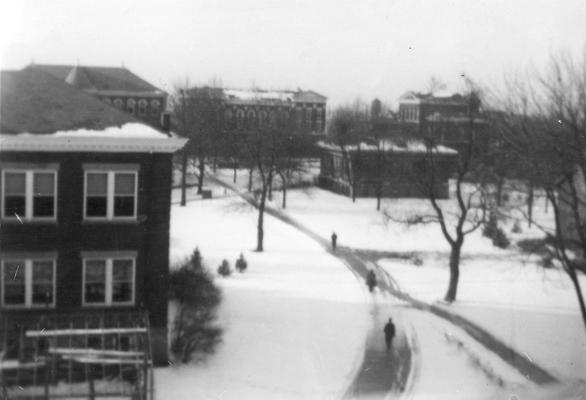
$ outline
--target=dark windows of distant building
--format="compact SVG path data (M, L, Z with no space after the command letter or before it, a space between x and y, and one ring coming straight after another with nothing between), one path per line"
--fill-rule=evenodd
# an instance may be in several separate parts
M133 99L128 99L127 102L127 111L129 114L133 114L135 113L136 101Z
M159 114L161 109L161 102L158 100L151 100L150 104L151 110L151 115L155 116Z
M114 99L113 103L115 107L119 109L123 109L123 107L124 103L122 99L116 98L118 99Z
M147 112L147 101L143 99L140 99L138 103L138 115L143 116L145 116Z

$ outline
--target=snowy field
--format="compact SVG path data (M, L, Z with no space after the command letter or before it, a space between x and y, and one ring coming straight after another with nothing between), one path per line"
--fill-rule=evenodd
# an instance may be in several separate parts
M224 328L223 341L215 353L201 363L157 369L155 379L158 398L181 399L223 398L228 399L339 399L347 389L361 361L365 339L369 326L367 298L361 285L357 285L355 277L344 265L297 231L271 218L266 219L265 253L253 252L256 242L256 212L237 198L227 197L222 199L190 201L186 207L172 206L171 226L171 265L187 257L198 245L208 267L215 272L222 259L227 258L232 265L242 251L248 262L248 269L244 274L235 273L229 278L215 278L224 293L218 322Z
M186 257L198 244L209 267L214 271L224 257L232 263L242 251L249 262L249 272L218 280L223 289L225 298L220 314L220 323L225 327L224 342L207 363L157 370L157 387L175 398L334 398L340 398L358 367L365 335L369 328L368 307L362 287L345 267L300 233L267 216L265 253L255 253L256 213L226 189L207 181L204 186L213 191L214 200L200 200L193 187L188 192L187 208L178 207L179 190L173 192L171 247L172 264ZM523 254L514 246L506 250L497 249L478 231L467 238L464 247L458 301L446 308L477 323L564 382L583 381L586 374L586 341L574 293L565 275L557 270L540 268L536 257ZM354 204L349 198L316 188L290 189L285 212L324 238L336 231L340 246L384 252L417 253L424 263L417 267L409 259L381 258L376 263L392 276L401 289L422 300L433 304L443 297L448 281L447 263L448 247L437 225L407 226L387 219L375 209L376 199L358 199ZM416 338L420 361L409 398L501 398L504 394L523 393L532 386L504 363L458 329L438 318L398 307L396 311ZM383 201L383 208L398 217L426 212L429 206L425 200L395 199ZM541 231L522 224L522 233L512 234L513 220L503 225L512 240L540 237ZM551 217L538 200L534 216L544 225L551 224ZM237 186L245 188L248 180L245 171L239 171ZM217 176L231 183L232 171L220 170ZM277 190L271 206L280 210L281 194ZM503 388L494 383L503 378L509 384ZM455 379L450 370L460 371ZM192 378L199 384L185 383ZM324 316L332 323L324 324Z
M537 257L522 253L513 246L507 250L498 249L478 231L465 238L458 301L448 307L450 311L461 314L482 326L562 380L586 380L586 338L573 285L561 270L540 268ZM286 212L324 237L336 231L340 245L370 250L420 253L424 265L418 267L407 260L383 259L378 262L397 282L402 290L419 299L432 303L442 298L447 288L448 276L448 246L437 224L409 226L385 219L381 212L376 212L374 199L358 199L354 204L349 198L315 188L309 191L294 191L290 193ZM425 200L409 199L393 199L383 201L383 207L396 216L429 212L429 205ZM526 223L522 224L523 233L510 233L513 224L510 220L506 225L507 234L515 240L527 237L538 237L541 233L538 228L526 229ZM542 202L536 202L535 216L540 223L547 226L552 215L545 212ZM582 287L586 289L586 277L581 276Z

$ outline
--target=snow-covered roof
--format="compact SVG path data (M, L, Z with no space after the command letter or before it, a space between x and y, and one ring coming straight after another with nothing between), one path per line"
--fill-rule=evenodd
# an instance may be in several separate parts
M421 141L411 140L401 143L388 139L381 141L380 148L374 144L362 142L358 144L349 145L345 146L346 151L355 152L359 150L362 152L375 152L381 149L386 152L395 153L408 153L417 154L426 153L428 150L427 146ZM451 148L441 145L437 145L433 147L433 153L449 155L458 155L457 151ZM318 142L318 147L328 150L341 151L340 146L329 142Z
M304 103L325 103L327 99L325 96L310 90L306 91L299 89L297 91L287 90L271 90L249 89L223 89L223 92L228 101L255 102L286 102L293 103L297 102Z
M232 98L240 100L268 100L289 101L293 101L294 91L271 91L255 90L233 89L224 89L224 93L228 98Z

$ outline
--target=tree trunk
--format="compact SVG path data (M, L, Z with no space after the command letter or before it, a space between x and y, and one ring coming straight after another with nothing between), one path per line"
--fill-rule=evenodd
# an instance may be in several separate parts
M450 273L449 286L446 294L444 300L450 303L456 300L459 278L459 266L461 254L461 243L455 243L451 245L450 261L449 263Z
M352 202L355 203L356 199L356 184L354 178L352 181Z
M253 167L250 167L249 169L248 186L248 192L250 192L252 191L253 179Z
M282 176L282 208L285 209L286 207L287 189L287 185L286 181Z
M502 204L502 192L504 184L504 178L500 177L498 178L497 187L497 205L499 208Z
M533 177L531 177L529 181L528 194L527 204L528 210L528 226L531 227L533 222L533 212L534 192L534 188Z
M380 211L381 204L382 190L380 187L377 187L377 194L376 192L377 197L377 201L376 210L379 211Z
M197 194L201 194L202 193L204 177L205 166L205 162L203 157L199 157L198 172L199 170L198 183L198 189Z
M180 205L185 207L186 203L186 194L187 184L186 180L187 170L187 154L184 150L182 153L182 162L181 167L182 171L181 182L181 201Z
M263 186L261 192L261 197L260 201L258 205L258 209L259 215L258 214L257 235L257 245L256 252L263 252L264 228L264 215L267 193L267 184L263 182Z
M233 165L233 183L236 184L237 180L237 162L235 161Z
M569 274L575 289L578 299L582 317L585 329L586 329L586 307L585 302L578 277L576 272L574 271L574 272Z
M268 191L268 200L271 201L273 200L273 191L272 180L269 184Z

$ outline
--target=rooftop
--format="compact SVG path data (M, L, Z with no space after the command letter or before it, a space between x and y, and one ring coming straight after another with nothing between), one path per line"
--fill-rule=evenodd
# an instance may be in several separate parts
M140 92L154 92L164 94L162 90L147 82L124 67L108 67L86 66L58 65L32 64L24 69L30 69L41 70L80 89L90 91L117 91Z

